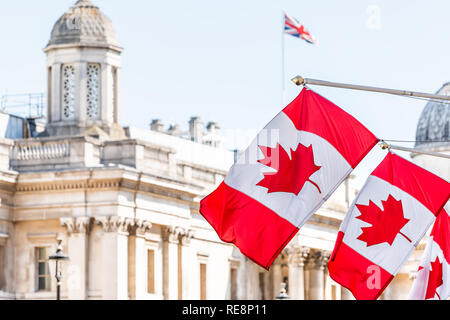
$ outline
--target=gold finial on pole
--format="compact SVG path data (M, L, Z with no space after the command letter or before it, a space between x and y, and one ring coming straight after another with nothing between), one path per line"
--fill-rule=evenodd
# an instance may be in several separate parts
M385 142L386 141L381 141L381 143L379 145L383 150L390 149L390 145Z
M291 79L292 82L298 86L304 85L305 84L304 79L300 76L296 76L295 78Z

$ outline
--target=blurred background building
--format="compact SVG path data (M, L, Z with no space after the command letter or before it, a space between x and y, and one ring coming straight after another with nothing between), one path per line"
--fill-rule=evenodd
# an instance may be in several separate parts
M199 117L191 117L186 132L177 124L166 125L160 120L152 120L149 129L121 126L118 119L122 46L118 41L111 21L88 0L80 0L54 24L49 43L44 50L47 56L47 112L42 112L43 101L30 102L28 107L38 110L21 116L15 113L7 97L3 97L0 121L0 299L54 299L56 289L54 264L48 257L56 251L56 239L62 239L64 252L70 256L70 261L63 265L62 299L273 299L279 294L282 283L287 283L287 292L292 299L352 299L351 294L328 277L327 264L340 224L357 192L350 177L309 221L276 260L270 271L264 270L246 258L232 245L221 242L214 231L199 213L199 202L222 182L235 158L235 152L225 150L219 126L216 122L203 123ZM418 126L418 148L450 153L449 139L450 108L431 101L425 109ZM425 238L381 298L386 299L403 299L407 297L425 245ZM447 179L450 175L448 164L432 157L416 156L415 162ZM450 86L446 84L440 93L449 94Z

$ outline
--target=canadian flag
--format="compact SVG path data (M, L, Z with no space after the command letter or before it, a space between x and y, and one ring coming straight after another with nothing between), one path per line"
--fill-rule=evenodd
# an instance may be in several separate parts
M258 135L246 151L242 153L223 183L210 195L201 201L200 211L224 242L233 243L240 249L242 253L264 268L268 269L280 252L308 219L329 197L379 140L354 118L332 103L314 92L305 88L298 97L271 121Z
M446 300L450 295L450 207L450 201L437 217L429 238L428 243L410 293L410 300Z
M390 152L369 177L366 183L353 203L340 228L334 250L328 264L330 277L353 293L356 299L370 300L377 299L388 285L430 227L450 196L450 183L408 161Z

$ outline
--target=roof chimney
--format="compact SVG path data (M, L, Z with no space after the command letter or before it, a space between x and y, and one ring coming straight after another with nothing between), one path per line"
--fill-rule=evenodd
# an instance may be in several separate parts
M210 133L217 134L219 129L221 128L219 127L218 123L214 122L209 122L207 125L207 129L208 133Z
M167 132L167 134L174 136L181 137L183 133L179 125L177 124L171 124Z
M199 117L192 117L189 122L189 131L191 140L195 142L202 143L203 139L203 123L200 119Z
M222 148L223 146L223 138L220 134L219 132L220 128L217 122L209 122L207 125L207 131L205 135L203 137L203 143L210 146L217 148Z
M150 126L152 131L161 132L163 132L163 126L164 128L162 121L158 119L154 119L151 124Z

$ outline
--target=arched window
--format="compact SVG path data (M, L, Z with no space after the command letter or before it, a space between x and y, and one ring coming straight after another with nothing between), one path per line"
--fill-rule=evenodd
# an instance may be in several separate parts
M63 65L63 103L62 116L63 120L73 120L75 117L75 70L74 66L70 65Z
M99 119L100 109L99 93L100 87L100 65L96 64L88 64L87 71L87 110L86 110L88 118L94 120Z

